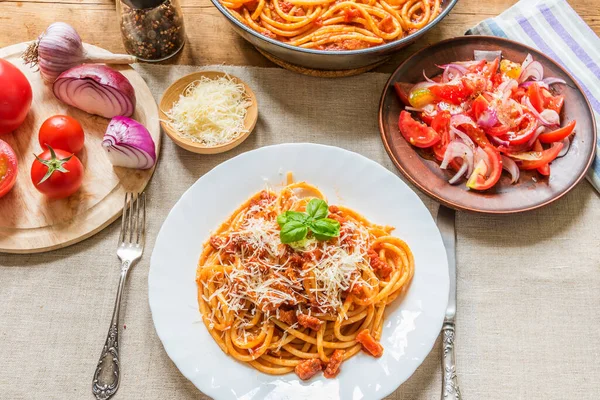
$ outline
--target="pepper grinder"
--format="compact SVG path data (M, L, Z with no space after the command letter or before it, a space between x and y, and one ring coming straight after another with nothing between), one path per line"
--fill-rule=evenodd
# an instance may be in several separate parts
M180 51L185 42L185 35L182 11L178 0L116 0L117 11L123 42L127 52L140 60L150 62L156 62L168 59Z

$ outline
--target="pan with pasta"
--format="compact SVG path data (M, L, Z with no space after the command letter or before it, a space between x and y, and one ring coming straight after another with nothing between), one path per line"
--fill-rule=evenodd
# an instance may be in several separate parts
M442 0L348 0L344 1L318 0L220 0L221 4L237 19L262 35L291 45L309 49L322 50L357 50L385 44L403 38L425 27L439 15L442 9Z

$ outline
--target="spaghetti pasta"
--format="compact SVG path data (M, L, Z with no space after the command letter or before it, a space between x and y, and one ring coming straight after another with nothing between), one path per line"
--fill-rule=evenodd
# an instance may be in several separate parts
M339 237L317 239L316 233L291 244L282 244L277 217L287 211L305 212L310 199L326 199L317 187L304 182L289 183L278 193L266 189L257 193L238 208L217 230L204 245L197 269L198 302L203 321L211 335L225 353L267 374L284 374L295 371L301 379L308 379L322 369L328 379L337 375L341 362L364 350L375 357L381 356L383 349L378 342L381 337L386 306L404 293L409 285L414 272L414 260L410 249L405 242L391 235L392 227L375 225L353 210L340 206L325 206L323 212L328 218L339 222Z
M240 21L261 34L295 46L320 50L355 50L379 45L399 39L420 29L427 25L440 13L442 0L220 0L222 4Z

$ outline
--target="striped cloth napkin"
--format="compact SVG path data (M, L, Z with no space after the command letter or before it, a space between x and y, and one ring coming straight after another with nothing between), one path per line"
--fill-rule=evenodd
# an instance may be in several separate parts
M498 36L514 40L538 49L567 69L580 83L593 109L597 125L600 127L600 39L595 33L570 6L566 0L522 0L498 16L484 20L476 26L468 30L466 34ZM588 174L588 179L600 193L600 156L597 156ZM600 139L597 145L597 154L600 154Z

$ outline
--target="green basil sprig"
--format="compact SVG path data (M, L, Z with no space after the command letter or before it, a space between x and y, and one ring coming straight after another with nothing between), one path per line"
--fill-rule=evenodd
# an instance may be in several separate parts
M326 218L328 214L328 206L326 202L316 198L309 201L306 207L306 212L288 211L281 214L277 217L277 222L280 227L280 241L285 244L299 241L305 238L310 231L317 240L325 241L334 237L338 237L340 233L340 224L337 220Z

